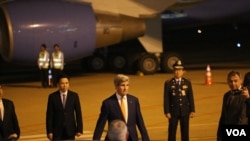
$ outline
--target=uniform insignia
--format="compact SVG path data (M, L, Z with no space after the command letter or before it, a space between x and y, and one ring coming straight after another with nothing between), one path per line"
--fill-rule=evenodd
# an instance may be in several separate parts
M186 94L185 90L182 90L181 92L182 96L185 96Z
M183 90L184 88L184 90L188 88L188 86L187 85L183 85L182 88Z

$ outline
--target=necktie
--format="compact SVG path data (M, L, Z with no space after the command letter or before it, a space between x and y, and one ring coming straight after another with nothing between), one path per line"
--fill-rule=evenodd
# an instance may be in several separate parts
M178 85L182 84L181 83L181 80L179 80L181 79L177 80Z
M122 112L125 120L126 121L127 114L126 113L126 109L124 101L124 97L122 95L121 100L121 106L120 104Z
M63 99L62 104L63 102L63 107L65 107L66 101L66 96L67 95L63 94Z

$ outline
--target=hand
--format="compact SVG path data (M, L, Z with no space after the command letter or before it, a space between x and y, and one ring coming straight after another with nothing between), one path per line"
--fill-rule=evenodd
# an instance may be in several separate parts
M76 135L78 137L80 137L82 134L83 133L77 132Z
M51 141L52 141L53 137L53 133L49 133L48 135L47 133L47 138Z
M168 113L164 115L169 119L171 119L171 115L172 114Z
M193 118L195 115L195 113L193 112L190 113L190 118Z
M242 90L242 96L243 94L246 98L250 98L249 92L247 88L245 87L243 87Z
M15 133L11 134L8 138L9 139L15 139L19 136Z

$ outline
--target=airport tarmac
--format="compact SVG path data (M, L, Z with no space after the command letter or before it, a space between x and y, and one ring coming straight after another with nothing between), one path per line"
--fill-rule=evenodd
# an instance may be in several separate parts
M187 70L184 75L187 78L191 80L193 87L196 111L196 116L190 120L190 141L216 141L216 136L217 126L220 114L223 94L229 89L226 83L226 75L232 69L214 69L211 65L212 77L212 85L205 85L205 77L206 71L205 69L195 70ZM45 120L48 94L58 89L54 88L40 88L40 81L35 81L33 82L7 83L4 86L4 97L13 100L14 102L21 130L21 134L20 141L47 141L46 135ZM129 92L140 99L141 111L151 140L166 141L167 139L168 122L163 113L163 87L165 80L170 79L173 75L170 73L157 73L159 74L141 76L137 75L129 75L131 79ZM116 73L85 73L71 77L70 89L79 93L81 103L84 126L84 134L75 140L91 140L92 136L100 111L100 107L103 100L114 93L113 79ZM250 68L239 68L238 71L244 75L246 72L250 71ZM177 140L180 141L180 134L178 128ZM105 131L102 136L105 137Z

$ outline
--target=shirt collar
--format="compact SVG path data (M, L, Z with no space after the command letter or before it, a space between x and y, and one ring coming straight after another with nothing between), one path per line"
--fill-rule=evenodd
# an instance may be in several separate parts
M123 97L117 93L116 94L116 95L119 100ZM123 98L126 99L126 95L124 95Z
M64 92L60 91L60 95L63 96L64 93L67 97L67 95L68 91Z

